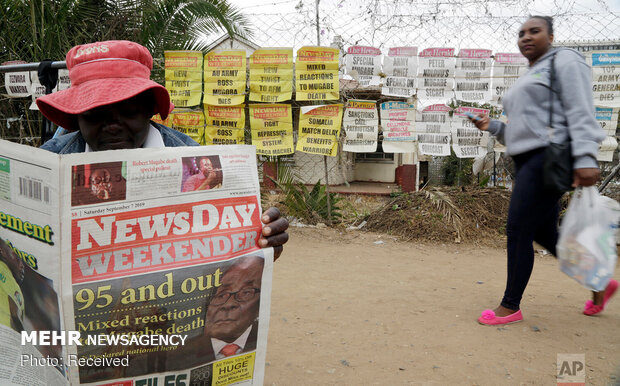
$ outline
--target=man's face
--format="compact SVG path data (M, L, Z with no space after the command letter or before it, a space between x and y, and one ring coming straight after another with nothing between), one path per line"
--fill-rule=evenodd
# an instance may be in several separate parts
M199 162L199 168L202 173L206 176L212 171L213 171L212 161L208 158L201 158Z
M91 193L100 199L106 200L110 198L112 190L111 178L110 173L104 169L100 169L95 171L91 174L90 179Z
M217 305L210 304L207 308L205 330L207 336L219 339L229 343L237 339L258 317L260 293L256 291L252 297L244 301L238 301L234 295L230 295L225 303ZM263 259L256 257L251 257L242 263L232 267L222 276L222 284L217 290L214 299L221 295L226 295L231 292L235 293L239 291L250 293L252 289L260 289L263 266Z
M132 98L112 104L98 107L77 115L79 127L83 137L93 151L117 149L129 149L141 147L145 142L149 129L149 121L153 114L153 101L149 93L142 93Z

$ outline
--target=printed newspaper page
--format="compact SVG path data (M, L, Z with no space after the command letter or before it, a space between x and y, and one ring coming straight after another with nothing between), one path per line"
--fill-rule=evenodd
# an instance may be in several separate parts
M0 337L3 341L1 384L36 385L119 384L123 385L192 384L211 385L262 384L269 317L273 252L256 246L261 229L259 187L253 146L222 146L127 150L57 156L47 151L0 141L0 196L3 202L0 218L0 287L4 298L0 315Z
M266 347L273 256L256 247L261 229L259 188L254 148L249 145L220 146L135 150L63 156L62 179L79 183L64 184L64 205L70 209L63 212L63 262L63 295L67 330L79 331L82 344L69 347L69 357L78 361L78 367L69 362L71 383L122 383L131 380L134 385L179 384L227 385L239 383L262 384Z
M65 328L62 324L62 305L60 299L61 281L62 277L59 263L61 240L61 230L59 218L59 156L50 152L6 141L0 139L0 344L2 348L0 355L0 384L23 385L65 385L67 370L62 361L66 349L60 345L34 344L21 345L21 333L53 332L58 334Z

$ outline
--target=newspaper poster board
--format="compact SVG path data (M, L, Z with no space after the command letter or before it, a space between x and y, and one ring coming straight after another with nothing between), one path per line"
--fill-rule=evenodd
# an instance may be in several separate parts
M205 142L210 145L225 144L244 144L245 112L245 105L229 106L217 106L204 104L204 108L206 124L205 133Z
M5 85L5 89L8 96L13 98L26 97L31 95L31 88L30 71L24 71L22 72L6 72L4 75ZM3 65L18 64L27 64L23 61L10 61L3 63Z
M308 153L335 157L337 154L343 111L343 104L329 104L331 105L302 106L300 110L298 137L296 151Z
M314 101L339 100L339 80L338 76L339 62L339 50L335 48L331 48L315 46L307 46L300 48L297 52L297 57L295 62L296 90L296 101Z
M470 113L476 115L480 114L489 116L489 110L471 107L462 106L455 109L452 120L452 147L455 153L458 158L474 158L486 155L487 151L487 146L489 139L489 133L479 130L469 119L465 113Z
M451 130L451 119L449 114L452 108L444 104L436 104L425 107L421 113L421 121L416 123L418 136L418 150L420 154L436 156L450 156Z
M350 99L345 110L343 120L343 127L345 134L345 138L343 146L343 151L364 153L371 152L376 152L378 141L378 130L379 122L376 101L366 100L356 100Z
M472 102L485 103L491 101L491 73L492 65L491 50L483 49L461 49L456 60L456 67L455 74L456 82L455 91L457 100Z
M431 100L446 102L453 97L455 70L456 60L454 56L454 48L427 48L421 52L419 60L419 70L418 95L419 99L426 101ZM422 103L425 105L429 103Z
M250 114L250 123L252 134L252 144L257 147L257 154L271 156L290 154L294 153L293 127L292 114L292 106L289 104L250 104L249 108Z
M620 107L620 51L594 51L589 53L587 58L592 68L593 93L594 103L597 106L616 107Z
M26 330L78 333L79 339L66 344L38 347L28 343L21 345L19 335L14 328L0 324L0 330L6 341L15 342L2 354L17 363L24 352L43 357L59 349L60 366L16 365L12 371L32 377L17 384L30 385L34 376L40 376L45 384L128 384L140 385L174 383L227 385L243 381L249 384L262 384L264 370L269 311L273 254L256 246L261 228L259 189L254 148L244 145L130 150L58 155L42 150L0 141L0 160L10 160L7 170L1 169L3 213L22 219L22 230L36 234L39 240L27 235L20 237L14 229L0 227L0 238L9 240L22 254L23 261L29 261L28 253L34 256L40 283L26 273L27 286L22 285ZM20 203L20 175L41 183L41 201ZM38 308L36 318L28 319L28 307ZM228 304L228 316L221 317L223 304ZM40 299L26 294L35 291ZM233 318L238 328L231 328Z
M249 100L253 101L271 103L282 102L291 100L292 96L293 82L293 52L292 48L260 48L253 52L250 58L249 68L250 72L250 91Z
M347 74L351 75L357 78L360 86L363 87L374 85L378 85L380 80L379 75L381 71L381 52L378 48L366 46L352 46L347 49L347 55L345 58L345 63Z
M203 57L201 51L164 51L165 65L165 86L170 94L171 102L178 108L198 106L200 103L202 95L202 79Z
M171 127L189 136L201 145L205 144L204 136L205 128L205 118L202 110L194 110L182 111L176 110L171 114L172 118L172 125Z
M384 57L384 71L386 76L382 90L382 94L388 96L402 97L407 98L416 94L417 80L418 56L418 47L393 47L388 50L388 55Z
M231 50L216 52L212 51L207 53L204 57L204 97L203 102L207 104L221 106L229 106L242 104L245 100L246 88L246 77L247 73L246 64L246 54L245 50Z
M528 59L519 53L497 53L494 55L492 85L492 104L501 105L503 97L508 89L513 86L517 79L528 71Z
M416 138L415 129L416 109L415 104L404 102L393 101L381 103L380 107L381 127L383 136L382 147L384 152L389 153L406 153L415 152L416 148L415 143Z

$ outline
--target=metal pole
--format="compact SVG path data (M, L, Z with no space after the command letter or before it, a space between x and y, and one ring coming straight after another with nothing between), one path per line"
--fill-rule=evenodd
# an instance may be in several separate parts
M331 199L329 189L329 182L328 171L327 156L324 155L323 158L324 167L325 187L327 205L328 217L328 225L332 226L331 209ZM320 34L320 13L319 8L320 0L315 0L316 23L317 45L319 46L321 45Z

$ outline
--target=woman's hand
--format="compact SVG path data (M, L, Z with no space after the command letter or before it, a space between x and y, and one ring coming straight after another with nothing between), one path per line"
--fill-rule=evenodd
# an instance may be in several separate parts
M264 212L261 219L264 225L261 235L258 242L261 248L274 247L274 261L279 257L283 250L283 245L287 242L289 237L286 231L289 225L288 220L282 217L280 212L276 207L271 207Z
M490 120L491 119L487 116L481 115L480 114L470 117L468 117L480 131L487 131L489 126Z
M582 186L585 187L594 185L599 179L600 175L600 170L597 168L580 168L574 170L573 184L571 185L574 187Z

